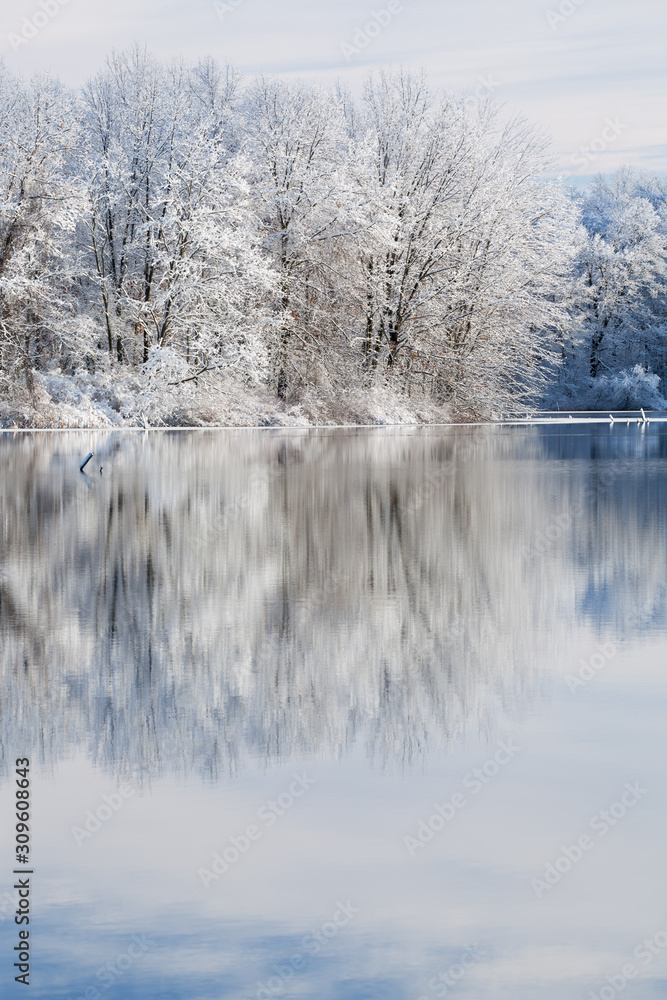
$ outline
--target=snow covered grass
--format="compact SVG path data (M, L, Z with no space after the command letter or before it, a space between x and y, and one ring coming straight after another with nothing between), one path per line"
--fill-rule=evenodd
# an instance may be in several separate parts
M137 376L93 375L81 369L74 375L34 373L34 387L31 394L25 389L16 389L9 400L0 401L0 428L79 428L221 426L281 426L419 424L450 422L455 416L449 408L425 397L409 397L385 387L351 391L343 397L307 391L297 402L285 403L260 386L249 387L233 379L205 376L198 381L175 386L155 383L149 386Z

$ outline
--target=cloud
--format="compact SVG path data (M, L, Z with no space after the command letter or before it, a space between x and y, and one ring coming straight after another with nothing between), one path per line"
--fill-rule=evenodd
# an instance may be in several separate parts
M393 0L393 17L358 52L346 58L343 49L391 0L340 0L336 4L299 0L217 0L183 0L41 0L42 4L62 5L56 15L16 52L8 37L41 10L39 0L22 0L17 4L3 4L0 14L0 50L12 70L28 73L49 69L72 85L78 85L99 68L111 48L124 48L137 41L145 43L159 58L208 56L233 62L246 73L267 72L331 82L339 76L355 90L370 67L388 63L426 69L437 86L473 90L488 73L500 82L494 94L510 113L520 113L543 126L552 137L560 171L572 171L572 154L595 139L607 116L620 116L629 126L592 171L612 169L625 162L661 171L667 168L661 99L666 74L662 45L667 11L662 0L640 0L632 6L619 0L453 0Z

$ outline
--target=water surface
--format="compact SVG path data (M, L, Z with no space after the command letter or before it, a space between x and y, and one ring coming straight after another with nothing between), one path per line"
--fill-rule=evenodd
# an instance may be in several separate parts
M508 1000L663 996L667 985L665 726L667 703L667 431L661 427L571 426L410 430L75 433L0 436L0 726L3 886L0 973L8 995L22 995L12 981L12 782L15 757L33 760L34 833L33 997L68 998L411 1000L447 996ZM77 467L89 450L96 454L83 476Z

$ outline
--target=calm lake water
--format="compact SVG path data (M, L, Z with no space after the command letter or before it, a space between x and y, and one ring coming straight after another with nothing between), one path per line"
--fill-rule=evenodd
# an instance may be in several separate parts
M573 1000L653 1000L667 991L667 784L667 427L561 427L0 435L0 910L2 996L24 996L14 979L14 762L32 759L32 997L183 1000L435 1000ZM83 475L77 467L90 450L96 454Z

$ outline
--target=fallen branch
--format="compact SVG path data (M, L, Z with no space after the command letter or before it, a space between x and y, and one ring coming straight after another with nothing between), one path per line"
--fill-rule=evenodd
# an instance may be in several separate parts
M218 365L216 366L206 366L200 370L200 371L193 375L175 382L170 382L166 385L174 386L198 379L203 374L209 371L218 370L222 368L229 367L228 365Z

